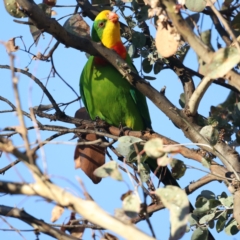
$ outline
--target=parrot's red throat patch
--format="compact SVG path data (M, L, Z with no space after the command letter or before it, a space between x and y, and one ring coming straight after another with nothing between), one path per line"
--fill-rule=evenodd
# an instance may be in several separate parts
M119 55L125 60L127 56L127 52L126 49L121 41L117 43L112 47L110 48L114 50L115 50L118 55ZM97 64L104 65L108 62L106 60L101 57L94 57L94 62Z

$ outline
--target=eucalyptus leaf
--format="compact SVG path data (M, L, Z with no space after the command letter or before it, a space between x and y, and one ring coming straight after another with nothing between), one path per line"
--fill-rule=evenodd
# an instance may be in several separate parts
M229 196L226 198L220 198L219 200L222 204L223 206L227 207L231 207L233 204L233 196L231 196L233 195Z
M169 209L170 213L171 230L171 234L170 239L179 239L185 234L188 220L189 208L189 203L188 198L185 191L175 186L168 185L164 188L160 188L155 191L156 195L158 195L161 199L161 200L165 207Z
M222 231L224 229L226 221L227 221L226 216L221 215L218 219L216 225L216 230L218 233Z
M154 70L154 74L158 74L163 68L163 64L158 62L155 62L153 69Z
M210 221L215 217L215 213L212 213L208 214L202 217L199 221L200 224L204 224L209 222Z
M211 125L206 125L208 126L204 126L200 131L200 134L206 138L209 142L211 145L215 145L217 142L219 138L219 132L216 128Z
M204 213L210 210L210 203L208 199L203 197L199 197L196 202L195 205L196 209L192 212L197 213Z
M204 0L185 0L185 4L187 8L191 11L196 12L202 12L206 6L206 1Z
M131 58L133 58L134 55L136 50L135 46L132 44L128 47L128 53Z
M142 67L144 72L146 73L150 73L152 71L153 65L151 65L149 60L147 59L149 58L145 58L142 62Z
M119 170L118 169L118 165L115 161L111 161L106 163L105 164L98 168L94 171L94 175L95 175L101 178L104 178L109 176L116 180L121 181L123 180L122 176Z
M139 197L136 195L132 194L124 198L123 203L123 209L125 213L128 217L133 218L137 217L140 210L140 202L141 204Z
M182 108L186 107L185 106L185 95L186 94L182 93L180 95L179 103Z
M132 43L136 48L140 48L144 47L144 46L146 42L146 37L143 33L137 32L133 32L132 37Z
M214 50L213 46L212 48L211 39L211 29L207 29L209 30L206 30L202 32L201 33L200 35L201 39L205 45L206 44L211 50L215 51Z
M183 161L176 159L172 159L171 163L170 164L171 168L172 166L171 173L172 171L172 176L176 179L180 179L183 175L184 177L187 168Z
M136 137L130 136L122 136L124 137L120 137L118 140L119 143L116 149L122 156L126 157L129 153L131 149L130 146L135 143L141 142L143 140L141 139Z
M139 22L146 21L148 18L148 11L150 8L151 7L147 5L142 7L141 8L140 12L138 12L138 15L137 13L136 17Z
M189 221L188 219L190 226L194 226L198 224L199 218L198 220L198 216L197 216L192 213L192 214L189 215Z
M16 0L4 0L4 5L7 12L12 16L16 18L22 18L27 17L27 15L23 13L20 9L18 4Z
M208 223L209 228L213 229L215 225L215 223L214 218L212 221L211 219Z
M208 238L208 229L204 227L200 227L196 229L193 233L191 237L191 240L207 240Z
M201 197L202 196L208 199L215 199L215 194L211 191L207 190L203 190L201 193Z
M148 76L144 75L144 77L143 75L144 79L152 81L150 80L156 80L156 77Z
M144 146L144 149L146 153L149 157L158 158L164 155L165 154L163 150L163 143L161 139L160 138L150 139Z
M207 64L206 69L206 76L212 79L220 78L224 76L227 73L235 66L240 62L240 57L238 49L233 47L225 47L227 48L222 48L215 52L210 62L210 63Z
M144 163L139 163L138 165L138 169L140 176L142 182L147 182L149 180L150 176L150 169L148 165Z
M210 168L211 164L210 166L210 160L209 162L206 158L202 158L201 162L204 167L209 168Z
M237 223L235 219L231 219L230 222L229 220L225 227L225 233L228 235L234 235L238 233L239 231L237 225Z

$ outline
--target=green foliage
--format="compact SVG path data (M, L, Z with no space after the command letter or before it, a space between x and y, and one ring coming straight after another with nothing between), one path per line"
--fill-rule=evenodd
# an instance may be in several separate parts
M200 36L202 41L212 50L214 50L211 43L211 30L209 29L207 30L206 30L202 32L201 32Z
M159 62L155 62L153 70L154 72L154 74L158 74L163 68L163 64Z
M17 4L16 0L4 0L4 5L7 12L12 16L16 18L23 18L27 16L21 11L21 9L19 7L18 2Z
M196 239L206 239L207 235L207 227L212 228L215 226L217 232L222 232L225 228L225 233L229 235L235 235L238 231L236 221L232 217L233 196L229 196L224 192L220 195L216 196L212 191L207 190L203 190L197 198L195 205L196 208L190 216L189 219L189 224L191 229L195 229L191 239L195 240Z
M104 165L96 169L94 172L95 175L101 178L104 178L109 176L118 181L122 181L123 179L121 174L119 170L118 169L118 165L115 161L111 161L104 164Z
M124 198L123 203L123 209L125 213L128 217L133 218L137 217L140 210L140 202L141 204L139 197L137 195L132 194L128 195L128 196Z
M150 62L148 58L145 58L142 62L142 67L144 72L146 73L150 73L152 70L153 66Z
M141 145L142 139L134 137L128 136L124 136L119 138L119 143L116 149L120 154L126 157L126 161L133 164L137 165L139 175L142 182L146 182L150 177L150 170L148 165L144 163L147 159L149 157L145 154L140 154L140 153L143 149L143 145ZM136 148L137 150L139 152L136 152Z
M144 25L149 16L150 6L146 5L135 0L114 1L114 4L121 12L129 28L129 32L125 32L121 35L127 38L127 51L131 58L140 58L142 63L141 68L141 76L147 80L155 80L156 77L143 75L153 72L156 76L164 69L169 68L173 69L171 60L163 58L157 52L154 38L145 31ZM239 231L236 222L233 218L233 196L229 196L224 192L218 196L208 190L204 190L198 197L195 204L196 208L189 218L189 230L193 230L191 240L203 240L208 239L208 228L216 228L217 232L225 231L226 234L233 235ZM125 157L126 162L135 167L137 173L144 184L150 179L150 169L146 161L150 156L157 161L158 166L165 166L170 164L172 169L172 175L176 180L185 175L186 167L183 161L170 158L168 153L176 153L174 148L165 148L160 138L151 140L146 143L141 139L135 137L125 136L119 138L117 150L119 154ZM197 124L202 127L200 133L208 140L211 145L215 145L219 141L227 140L231 142L233 133L235 133L239 143L240 141L239 132L233 132L236 127L240 127L240 105L237 94L231 92L225 101L217 106L212 106L210 110L209 117L197 116ZM156 194L170 211L171 226L171 239L177 239L183 235L187 228L188 200L185 192L178 188L171 186L165 188L156 190ZM199 73L214 79L224 76L228 71L236 66L240 62L239 51L236 47L230 46L216 51L213 55L211 62L208 65L199 58ZM89 36L89 27L79 14L75 14L66 20L63 26L67 31L78 36ZM206 6L206 0L186 0L186 7L191 11L198 12L188 16L185 20L191 28L196 32L196 27L200 18L200 13ZM134 218L138 216L140 209L140 200L138 195L132 193L123 199L123 207L121 214L126 214L129 218ZM110 161L97 169L94 174L102 178L111 176L114 180L123 181L121 173L118 168L118 164L114 161ZM15 0L4 0L4 4L7 11L10 15L17 18L26 17L17 4ZM187 54L191 48L189 44L181 39L182 43L173 57L183 63ZM235 32L240 32L240 13L226 16ZM200 38L204 44L214 51L211 41L212 29L204 31L200 31ZM92 5L98 5L98 9L113 9L109 0L93 0ZM36 44L42 32L33 25L30 25L30 31ZM39 8L49 17L51 17L52 8L45 4L38 4ZM205 156L201 161L204 167L210 168L211 159ZM186 105L184 92L180 96L179 103L183 109ZM233 1L229 0L224 1L223 8L227 9ZM126 3L131 12L130 16L125 16ZM156 27L157 16L150 19ZM123 221L127 221L125 217Z
M119 143L117 148L116 149L121 155L127 157L129 153L131 149L132 150L131 146L135 143L141 142L142 140L142 139L134 137L128 136L122 136L124 137L120 137L118 140Z
M228 47L226 48L222 48L220 49L214 53L211 61L206 67L206 74L209 78L213 79L217 78L222 77L228 72L235 66L239 63L240 59L239 50L233 47Z
M190 10L194 12L202 12L204 9L206 5L206 1L204 0L186 0L185 3L186 7Z
M180 94L179 103L182 108L186 107L185 106L185 94L183 93Z
M134 32L132 35L132 43L136 48L140 48L144 47L146 42L146 38L144 34L139 32Z
M149 180L150 176L150 169L148 165L144 163L139 163L138 166L138 170L140 177L141 181L143 182L147 182Z
M187 196L184 190L181 189L177 187L169 185L164 188L161 188L157 189L155 193L161 198L161 200L165 207L169 209L170 213L171 231L171 235L170 239L176 240L181 238L184 234L186 231L187 221L188 223L189 204Z
M184 176L185 173L187 168L186 167L186 166L183 161L176 159L172 159L171 163L170 164L171 168L172 166L172 175L175 179L179 179L183 176Z
M207 240L208 238L208 232L207 228L203 227L200 227L196 229L193 233L191 237L191 240Z
M206 138L209 142L211 145L215 145L217 142L219 138L219 131L214 127L216 126L208 125L206 126L205 126L200 130L200 134Z
M146 153L149 157L157 158L161 157L166 153L163 150L163 144L161 139L160 138L156 138L156 139L149 140L144 146L144 149Z

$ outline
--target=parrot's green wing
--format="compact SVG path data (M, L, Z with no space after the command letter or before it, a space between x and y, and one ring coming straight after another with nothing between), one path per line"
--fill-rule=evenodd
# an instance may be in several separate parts
M134 130L144 130L147 128L151 128L151 122L145 96L127 82L117 70L113 66L106 62L103 64L96 64L93 56L91 56L83 69L80 80L80 91L83 102L92 119L96 119L97 115L100 119L107 121L106 122L115 126L119 126L119 124L132 128ZM126 60L129 65L132 65L129 55Z
M150 116L149 113L148 107L146 101L146 97L135 88L132 86L131 85L130 92L132 97L136 105L136 106L139 110L142 117L142 119L146 128L152 129ZM129 55L127 55L127 62L131 62L131 59ZM137 70L133 64L131 63L132 68L134 69L137 74Z

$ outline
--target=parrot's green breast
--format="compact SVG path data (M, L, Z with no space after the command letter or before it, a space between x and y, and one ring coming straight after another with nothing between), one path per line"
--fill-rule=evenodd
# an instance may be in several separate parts
M108 123L117 127L120 125L129 127L135 130L144 130L147 128L151 128L151 123L145 96L144 96L137 90L131 86L113 66L108 63L100 64L95 63L94 56L90 56L83 70L80 79L80 91L85 106L90 116L94 120L97 116ZM128 55L128 57L127 62L132 63Z

